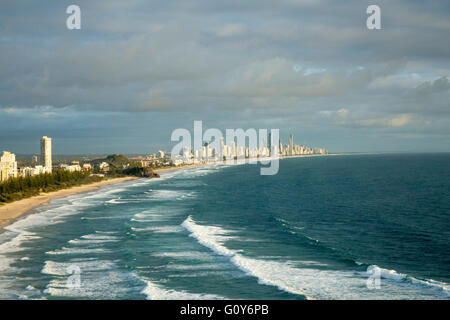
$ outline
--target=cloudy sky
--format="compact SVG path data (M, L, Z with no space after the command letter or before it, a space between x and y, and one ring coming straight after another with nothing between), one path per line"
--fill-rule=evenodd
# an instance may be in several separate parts
M157 1L139 0L117 1L25 1L18 0L0 2L0 149L22 154L39 153L39 137L45 134L54 138L54 152L60 154L99 153L147 153L171 148L170 135L175 128L192 128L194 120L203 120L205 128L279 128L281 137L286 143L289 133L294 133L296 143L324 147L331 151L450 151L450 2L445 0L348 1L314 0L183 0ZM368 30L366 9L369 4L380 5L382 30ZM81 6L81 30L68 30L66 9L71 3Z

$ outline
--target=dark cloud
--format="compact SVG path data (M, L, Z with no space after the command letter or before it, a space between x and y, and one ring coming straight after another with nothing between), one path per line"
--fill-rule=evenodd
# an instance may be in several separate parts
M360 141L382 131L411 139L413 133L435 137L434 129L439 128L439 135L450 134L450 103L450 43L447 39L450 29L450 4L442 1L377 1L382 13L382 30L367 30L365 22L368 1L291 0L273 1L210 1L204 0L158 1L131 0L127 1L78 1L82 11L82 29L71 31L65 28L66 7L74 1L24 1L4 2L0 3L0 64L0 143L21 132L40 132L47 128L54 128L54 135L64 135L64 128L75 135L99 135L103 132L138 139L147 129L144 120L133 123L136 119L146 119L148 123L159 117L162 128L174 128L180 124L188 125L185 119L209 119L212 125L227 127L246 126L275 126L307 135L300 127L308 127L311 132L322 132L313 143L329 147L323 127L327 128L330 136L352 130ZM98 127L74 123L71 118L83 123L102 123ZM111 113L121 116L122 122L111 121ZM351 149L350 144L344 142L334 148ZM169 142L161 137L152 143L163 145ZM438 149L448 148L437 142L429 144ZM7 122L13 120L23 125L10 127ZM134 143L136 149L145 139Z

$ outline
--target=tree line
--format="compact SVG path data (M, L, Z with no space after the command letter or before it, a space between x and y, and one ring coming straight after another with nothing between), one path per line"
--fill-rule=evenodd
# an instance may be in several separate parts
M74 186L95 182L102 180L104 178L97 176L91 176L91 171L79 171L71 172L64 170L57 170L56 172L24 177L10 178L0 183L0 203L9 202L32 196L37 195L41 192L49 192L67 188Z

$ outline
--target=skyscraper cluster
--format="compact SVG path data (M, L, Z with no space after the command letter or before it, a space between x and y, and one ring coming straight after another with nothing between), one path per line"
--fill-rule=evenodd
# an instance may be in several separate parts
M281 139L280 139L278 144L274 143L273 138L270 132L268 142L261 141L260 147L238 146L234 140L227 146L223 138L220 141L217 148L213 147L211 143L206 141L200 149L194 150L193 148L185 147L181 153L175 156L174 162L176 165L206 162L214 162L226 160L241 159L248 159L278 156L296 156L301 155L328 154L327 150L320 148L311 148L301 145L295 145L292 133L289 138L289 144L283 145Z
M43 135L40 142L41 152L41 164L33 167L23 167L18 170L16 158L15 154L7 151L3 151L3 154L0 159L0 181L5 181L11 177L24 176L29 176L52 172L52 138ZM37 157L33 156L33 162L37 162Z

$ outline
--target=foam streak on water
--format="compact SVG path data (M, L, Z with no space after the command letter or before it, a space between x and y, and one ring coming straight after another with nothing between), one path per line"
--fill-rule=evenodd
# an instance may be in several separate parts
M434 296L445 298L448 292L445 288L443 292L421 292L420 288L414 288L413 284L427 285L432 284L430 281L425 282L398 274L394 271L383 270L381 277L387 280L394 280L385 283L383 290L368 291L366 287L367 274L359 272L349 272L308 268L312 261L308 261L302 266L302 261L287 261L283 262L250 258L246 257L235 250L231 250L224 245L230 232L216 226L206 226L197 224L190 215L182 224L199 243L211 249L221 255L228 256L233 264L248 274L257 278L259 283L274 286L291 293L305 296L309 299L412 299L417 298L428 299ZM432 285L442 290L442 284L437 285L435 281ZM404 282L406 278L410 279L408 283Z

